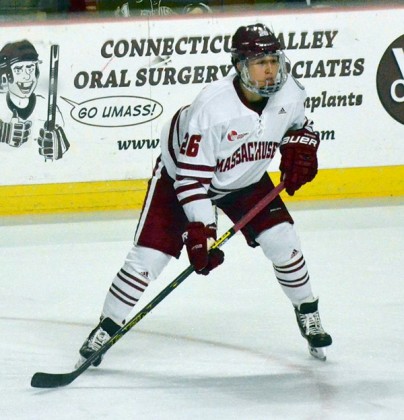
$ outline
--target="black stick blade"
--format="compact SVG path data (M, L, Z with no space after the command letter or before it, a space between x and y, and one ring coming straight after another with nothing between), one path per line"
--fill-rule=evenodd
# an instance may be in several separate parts
M59 374L55 374L38 372L34 374L31 380L31 386L37 388L54 388L69 385L77 376L77 371L72 371L74 372Z

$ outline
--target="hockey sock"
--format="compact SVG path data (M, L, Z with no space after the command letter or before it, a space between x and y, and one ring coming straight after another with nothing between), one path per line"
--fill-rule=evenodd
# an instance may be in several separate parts
M276 277L284 292L294 306L298 306L302 301L313 297L310 282L310 280L305 260L301 251L300 241L293 225L287 222L284 222L262 232L256 239L268 259L272 261Z
M308 272L306 263L303 254L299 250L291 259L280 264L273 264L275 274L282 289L294 306L298 306L301 302L313 297L310 281L310 277Z
M113 321L122 325L130 312L139 300L151 281L156 279L172 257L157 250L145 247L134 245L127 256L124 264L113 280L104 302L103 316L111 318Z
M147 287L150 281L150 280L138 273L131 273L125 270L125 265L116 275L113 280L110 288L105 299L103 310L103 315L110 318L116 322L122 325L127 316L136 304Z

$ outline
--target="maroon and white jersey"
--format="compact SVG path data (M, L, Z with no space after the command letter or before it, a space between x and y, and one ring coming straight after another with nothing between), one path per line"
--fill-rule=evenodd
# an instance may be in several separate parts
M189 221L200 221L206 224L213 223L215 219L211 199L221 198L227 194L258 182L266 171L286 131L301 128L307 123L304 112L304 103L306 96L305 89L290 76L281 90L270 96L264 108L255 110L243 100L236 76L232 74L204 88L190 106L181 108L163 130L161 138L162 161L170 176L176 180L174 184L179 201L182 205Z

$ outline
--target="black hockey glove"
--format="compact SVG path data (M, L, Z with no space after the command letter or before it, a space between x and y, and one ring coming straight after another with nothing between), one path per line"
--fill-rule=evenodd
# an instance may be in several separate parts
M31 132L31 128L32 124L31 121L20 121L17 117L13 117L9 123L4 122L0 120L0 142L5 143L13 147L19 147L26 142L27 142Z
M61 159L64 154L69 149L70 145L69 141L67 139L62 127L56 126L56 129L51 131L43 129L40 129L39 137L37 140L39 147L39 154L43 156L47 159L56 160Z

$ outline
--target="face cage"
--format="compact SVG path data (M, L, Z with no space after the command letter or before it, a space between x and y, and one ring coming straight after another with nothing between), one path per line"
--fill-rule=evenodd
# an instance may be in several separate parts
M286 81L288 76L286 66L286 60L285 55L282 50L271 54L264 54L262 57L271 56L277 56L278 58L279 66L278 71L274 85L267 84L267 86L259 87L257 82L253 82L250 77L248 65L249 58L241 62L242 68L240 72L240 76L243 83L248 90L259 95L264 97L268 97L274 93L280 90ZM251 60L256 60L262 56L256 56L249 59Z

